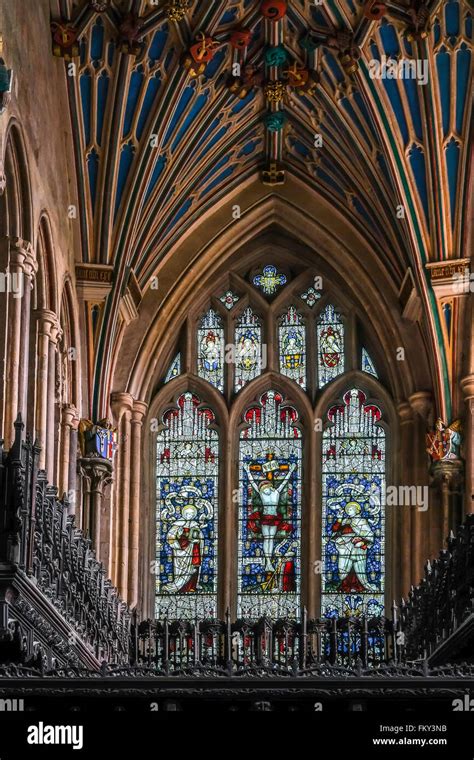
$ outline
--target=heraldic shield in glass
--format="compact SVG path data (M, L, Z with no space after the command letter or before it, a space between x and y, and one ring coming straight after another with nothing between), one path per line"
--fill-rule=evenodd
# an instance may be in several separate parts
M323 433L323 530L322 553L323 565L322 588L322 613L326 617L367 615L372 616L384 613L384 551L385 523L383 506L385 499L385 432L380 424L381 412L377 405L365 404L366 396L361 390L353 388L344 395L343 403L332 406L328 411L329 425Z
M300 571L301 473L301 433L296 424L298 417L295 408L284 404L282 396L273 390L261 395L259 404L248 409L245 415L246 428L240 434L240 487L241 501L239 521L238 558L238 616L256 618L266 616L299 618Z
M200 407L200 400L192 393L185 393L178 398L177 409L169 410L163 417L164 426L157 438L157 506L156 541L156 616L175 618L207 618L216 616L217 566L218 465L218 434L212 427L214 416L211 410Z
M344 372L344 326L341 318L332 304L328 304L324 309L319 316L317 324L318 378L318 386L320 389Z
M280 372L284 375L292 379L304 389L306 388L306 343L305 328L303 320L301 316L293 306L290 306L284 316L280 319L279 328L279 340Z

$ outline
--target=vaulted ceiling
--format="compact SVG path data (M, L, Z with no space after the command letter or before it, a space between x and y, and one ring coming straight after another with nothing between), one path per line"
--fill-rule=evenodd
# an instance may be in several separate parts
M132 269L141 291L145 291L162 258L205 212L251 178L270 183L270 192L277 192L282 175L264 174L273 169L296 177L334 206L369 243L399 289L408 266L413 272L426 310L433 352L437 357L441 405L446 405L450 396L446 333L425 265L466 256L465 214L472 100L472 16L467 2L375 2L371 0L297 0L266 2L259 0L112 0L80 1L60 0L60 16L53 19L55 54L65 57L79 184L83 262L114 265L114 283L98 343L102 357L111 346L115 329L114 300L121 298ZM427 82L423 85L410 78L372 78L374 62L384 58L427 61ZM254 66L254 82L243 82L245 64ZM243 29L250 31L243 48L234 33ZM286 4L286 12L275 21L264 16L275 14ZM241 79L233 78L235 62L241 65ZM301 85L296 78L302 73L310 79Z

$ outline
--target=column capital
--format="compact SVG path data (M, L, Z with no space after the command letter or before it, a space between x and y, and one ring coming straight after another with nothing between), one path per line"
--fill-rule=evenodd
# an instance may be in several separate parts
M398 404L397 409L398 414L400 422L402 425L413 421L414 417L413 411L412 407L409 402L403 401Z
M76 407L72 404L63 404L62 409L62 420L64 424L72 429L77 429L79 424L80 419L78 411Z
M18 267L20 269L29 276L37 272L38 267L35 250L30 242L17 237L9 238L9 258L10 266Z
M98 492L103 495L106 486L112 482L113 467L111 461L97 457L81 457L79 460L80 471L82 476L87 479L89 487L92 492Z
M110 399L110 405L116 422L118 422L121 416L126 410L131 412L134 404L134 400L132 395L128 393L124 392L112 392Z
M421 416L425 420L427 420L432 409L433 399L431 391L420 391L411 395L408 400L413 410Z
M148 405L144 402L136 399L133 403L132 416L132 422L137 423L141 425L148 409Z
M462 487L463 479L464 465L463 461L459 459L453 460L443 460L432 462L430 469L430 476L431 474L433 484L446 483L451 491L457 490Z
M37 316L39 327L39 332L47 336L53 344L57 343L62 333L62 331L56 314L52 311L44 309L38 312Z
M460 384L465 400L468 401L472 400L474 397L474 373L461 379Z

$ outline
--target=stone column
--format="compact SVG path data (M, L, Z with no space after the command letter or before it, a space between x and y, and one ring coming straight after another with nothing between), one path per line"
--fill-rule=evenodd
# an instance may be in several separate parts
M46 465L47 432L48 424L48 402L49 352L50 336L54 337L59 334L59 324L55 314L52 311L44 310L38 314L38 335L37 354L38 358L37 367L37 392L35 422L35 435L40 446L39 465L40 469L45 469Z
M96 555L99 560L101 559L101 548L100 543L103 500L106 488L112 481L112 464L109 460L99 457L89 456L80 458L80 468L83 478L87 515L84 515L84 523L88 528L89 535L91 536Z
M22 308L21 325L20 348L19 384L18 393L18 407L24 421L26 424L27 413L28 377L30 369L29 366L29 344L31 313L31 293L33 286L33 281L38 268L35 251L28 242L25 249L25 259L23 263L24 281L24 290Z
M69 503L69 515L76 515L77 495L77 475L78 463L77 459L78 441L78 427L80 419L78 413L77 416L72 419L70 428L69 429L69 461L68 484L68 489L71 494L74 494L74 498Z
M117 421L118 436L117 466L112 521L112 560L113 580L123 599L127 599L128 587L128 560L129 538L130 500L131 443L131 422L133 403L133 397L127 393L113 393L111 401L112 410Z
M58 484L60 494L68 493L71 487L70 484L71 432L74 426L77 428L79 421L78 412L74 405L70 404L63 404L61 411L61 447L59 461ZM73 450L72 455L75 461L76 455L75 450ZM69 513L73 514L75 510L70 510Z
M56 392L56 356L58 348L58 344L61 334L61 330L57 321L49 334L48 357L48 378L47 401L47 422L46 445L46 468L48 479L51 483L56 483L55 460L57 439L56 420L57 397Z
M466 405L466 411L463 435L464 446L463 451L465 462L465 492L464 507L466 514L474 513L474 373L462 379L460 384Z
M429 420L432 410L432 394L428 391L420 391L410 396L409 402L416 415L414 421L412 448L412 469L414 481L413 485L428 486L429 480L429 463L428 456L425 451L426 447L425 438L429 424ZM430 513L434 511L431 497L429 507L426 512L422 512L416 508L411 509L411 564L412 584L418 584L423 574L424 565L430 553L430 527L436 517Z
M137 606L138 600L139 554L140 501L140 488L142 473L141 439L143 419L147 410L147 404L141 401L134 401L131 420L130 493L129 536L128 567L128 604L133 608Z
M7 337L6 354L6 374L4 431L6 446L9 447L13 439L13 423L24 402L27 367L27 352L25 347L28 331L26 320L29 319L29 308L31 281L33 270L34 255L30 244L18 238L13 238L10 243L8 270L9 278ZM22 342L24 353L22 358ZM20 375L22 378L20 386Z
M394 530L394 546L392 567L393 583L393 598L398 599L407 595L412 581L412 519L414 523L413 510L417 508L406 504L396 506L397 512L392 523ZM412 449L415 436L415 419L410 403L403 402L398 405L398 412L400 423L400 437L399 452L400 475L399 484L403 486L416 484L413 468L414 453Z
M462 488L464 464L459 458L452 460L443 460L433 462L431 466L432 484L438 491L440 499L441 511L438 523L438 551L446 547L446 540L449 536L451 530L455 531L457 527L458 519L456 512L456 499L460 499Z

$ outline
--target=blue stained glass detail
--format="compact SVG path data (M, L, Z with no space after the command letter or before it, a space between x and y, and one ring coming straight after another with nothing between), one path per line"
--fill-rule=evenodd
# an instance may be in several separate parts
M253 284L262 290L265 295L274 295L279 287L283 286L288 281L285 275L277 271L276 266L271 265L264 266L261 274L254 276L253 280Z
M272 390L261 396L259 403L247 410L244 419L248 426L241 432L239 464L241 501L239 519L238 558L238 616L257 618L262 616L299 618L300 566L302 447L301 433L296 424L298 417L295 408L283 404L282 395Z
M384 613L385 528L385 432L380 424L381 412L377 406L366 403L366 395L359 389L353 388L344 395L343 403L332 406L328 412L329 427L323 433L322 489L323 493L322 554L323 565L322 586L322 614L327 617L367 615L371 617Z
M373 362L369 354L365 348L362 348L362 352L361 362L362 370L367 373L370 374L376 378L379 378Z
M197 333L198 371L198 375L209 382L220 391L224 392L224 330L222 320L218 314L211 308L201 320Z
M218 477L219 467L218 434L211 426L215 419L212 410L200 408L200 399L190 393L185 393L177 400L177 409L170 410L163 417L164 429L157 435L157 489L156 540L156 617L192 619L196 617L203 619L216 617L217 585L218 508Z
M182 354L178 353L173 360L166 374L164 382L165 384L181 374L181 355Z

